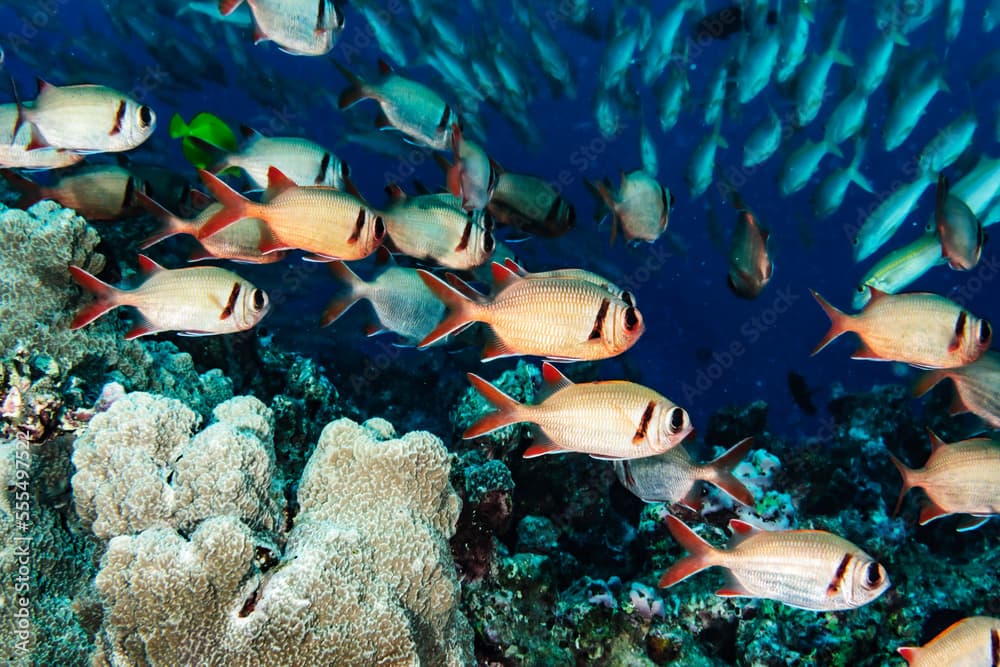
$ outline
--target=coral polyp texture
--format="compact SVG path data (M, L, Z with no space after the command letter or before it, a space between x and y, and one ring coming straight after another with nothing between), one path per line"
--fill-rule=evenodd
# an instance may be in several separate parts
M397 436L390 423L376 418L361 425L343 418L326 426L298 484L298 512L293 515L270 490L275 488L271 412L255 399L241 396L215 408L215 422L191 438L198 417L174 400L132 393L95 418L76 444L74 490L79 513L99 536L110 538L95 585L106 610L92 662L110 665L333 665L465 665L471 662L472 632L458 608L459 587L446 540L454 533L461 503L449 484L449 457L440 440L426 431ZM288 521L279 521L281 509L288 513ZM102 445L112 455L101 457Z

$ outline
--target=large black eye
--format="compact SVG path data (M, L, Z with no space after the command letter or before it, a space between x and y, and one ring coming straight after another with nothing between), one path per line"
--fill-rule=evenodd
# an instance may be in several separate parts
M855 246L855 247L859 245L859 237L854 237L852 240L852 245Z
M857 293L862 294L864 293L867 286L865 285L858 285L856 289Z
M669 428L671 433L674 434L678 433L683 428L685 421L685 414L683 409L674 407L671 412Z
M377 240L381 240L385 234L385 225L382 217L377 215L375 219L374 234L374 238Z
M147 106L144 105L139 108L139 119L141 128L145 129L145 128L149 127L152 121L152 113L151 109Z
M877 563L870 563L866 570L865 582L868 588L872 588L878 586L882 580L881 569Z
M638 316L635 308L630 306L625 312L625 326L628 331L634 330L637 326L639 322Z
M495 242L493 237L491 233L487 232L484 241L484 248L487 253L492 253L495 247Z
M263 291L259 288L255 288L252 294L253 306L255 310L260 311L264 306L265 296Z
M992 332L990 323L986 320L982 320L980 330L979 341L983 346L987 346L991 343Z

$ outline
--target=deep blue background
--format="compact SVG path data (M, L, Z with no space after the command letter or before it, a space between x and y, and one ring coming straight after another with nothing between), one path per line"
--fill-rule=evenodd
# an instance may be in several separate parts
M493 108L481 106L486 148L501 165L554 180L565 169L573 176L564 193L577 207L578 227L560 240L533 239L517 247L518 254L530 270L583 265L625 282L627 277L644 281L635 290L648 330L626 358L602 362L602 377L622 377L624 361L641 370L643 381L688 408L698 429L716 409L763 399L772 405L771 429L790 435L821 435L823 414L807 418L790 402L785 373L794 369L820 390L815 401L821 406L834 382L853 392L913 375L897 365L848 360L855 341L839 340L813 359L808 355L829 324L807 291L815 288L838 306L848 310L853 287L870 263L919 235L933 207L933 188L928 188L917 211L883 251L860 266L852 261L848 231L876 198L852 186L841 209L829 219L815 220L809 198L822 177L851 159L852 142L844 143L845 160L827 157L809 187L783 199L775 182L785 156L806 138L821 139L824 121L851 83L852 71L834 66L827 85L834 93L810 127L795 131L776 156L747 176L742 196L771 229L775 279L755 302L736 299L725 286L727 237L736 216L715 187L693 202L683 178L691 153L707 129L702 122L705 84L736 39L712 41L687 66L692 89L678 125L666 135L659 131L654 91L643 89L634 67L632 73L659 152L660 179L677 197L669 229L685 248L681 254L664 238L654 246L608 248L608 227L598 228L592 220L593 204L583 182L638 168L638 116L626 111L621 135L609 142L601 138L593 119L592 97L605 44L558 25L555 34L574 62L576 99L554 98L537 68L532 71L535 98L528 111L542 138L540 146L524 145L510 126ZM345 116L330 103L346 84L328 58L289 57L269 44L245 48L255 70L240 78L224 40L196 47L183 17L177 21L167 12L151 34L115 34L106 14L128 12L132 3L51 2L37 33L25 41L35 63L24 62L10 46L11 36L27 34L10 1L0 8L0 41L7 49L7 66L28 99L36 74L57 84L90 82L137 86L161 69L144 44L180 39L202 59L216 60L224 67L230 83L192 82L199 90L179 95L150 86L143 99L157 110L159 124L154 139L134 153L136 159L169 164L193 174L166 131L170 116L177 110L187 119L200 111L214 112L234 124L245 123L268 133L305 136L330 147L351 165L354 180L376 206L381 204L384 173L398 171L398 161L344 142ZM984 36L979 25L984 2L968 2L962 32L949 49L945 44L942 12L909 36L911 47L944 64L952 92L937 95L911 137L896 152L885 154L878 131L889 107L885 83L871 96L868 117L870 139L862 170L881 192L904 177L901 170L942 127L971 107L980 121L971 153L998 154L996 79L972 90L964 81L983 55L1000 45L1000 31ZM295 260L277 267L242 267L237 270L273 289L288 291L288 279L297 275L305 282L268 319L269 328L293 334L298 346L329 344L330 333L307 328L334 288L324 273ZM741 169L743 140L768 111L769 103L783 117L794 111L789 95L772 84L734 117L726 116L721 129L731 148L717 152L720 170ZM869 2L848 4L849 27L843 48L860 64L877 29ZM525 43L524 54L534 53L504 2L498 8L499 23L463 13L449 18L467 32L471 46L492 31L508 31ZM241 85L267 85L258 74L268 68L298 83L277 97L281 104L262 107ZM973 277L939 267L911 288L951 294ZM967 305L977 314L1000 322L996 282L987 284ZM344 62L364 26L361 15L347 7L347 30L330 56ZM826 7L811 28L810 53L824 48L836 16ZM450 96L431 67L412 66L404 74L432 84L446 97ZM354 59L354 67L371 74L380 52L368 45ZM428 185L444 183L439 169L426 162L415 174ZM685 397L684 385L697 386L700 375L719 376L694 398ZM744 351L725 367L711 358L736 346ZM375 102L365 102L348 113L374 118ZM511 363L506 361L471 369L492 376ZM725 229L722 248L711 238L712 225ZM983 259L1000 259L996 244L988 242ZM357 348L370 354L375 348L358 335ZM597 156L582 169L580 159L587 150ZM782 299L792 305L780 314L774 305ZM167 76L186 77L183 67ZM609 4L593 10L608 16ZM656 3L655 16L670 3ZM708 2L710 10L727 3ZM407 350L405 356L429 353Z

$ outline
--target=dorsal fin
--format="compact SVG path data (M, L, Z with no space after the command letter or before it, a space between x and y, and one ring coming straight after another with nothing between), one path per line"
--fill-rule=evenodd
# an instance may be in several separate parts
M45 91L50 88L54 88L55 86L40 77L36 77L37 90L37 94L40 95Z
M251 139L255 137L263 136L260 132L249 126L244 124L241 124L239 129L242 136L246 139Z
M268 180L267 193L265 196L265 200L269 201L286 190L293 188L298 187L296 183L289 178L276 167L270 166L268 170Z
M876 288L875 286L868 285L871 297L869 302L869 306L875 303L879 300L890 295L885 292Z
M728 548L733 548L747 539L763 530L745 521L738 519L730 519L728 526L732 533L729 543Z
M468 283L452 272L447 272L444 277L448 284L467 298L478 303L485 303L488 299L487 295L483 294L474 288Z
M549 390L553 392L575 384L552 364L545 361L542 365L542 376Z
M494 261L491 264L491 273L497 292L510 284L520 279L518 275L505 266Z
M152 275L160 271L168 270L144 254L138 254L138 263L141 271L147 275Z
M504 266L518 275L524 277L528 272L518 263L512 258L509 257L504 259Z

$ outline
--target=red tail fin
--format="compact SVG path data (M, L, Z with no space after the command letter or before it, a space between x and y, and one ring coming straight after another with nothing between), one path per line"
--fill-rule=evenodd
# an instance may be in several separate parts
M898 647L897 651L908 664L912 665L917 658L921 647Z
M753 438L749 437L742 440L705 466L711 470L708 480L717 486L740 503L746 505L753 505L754 500L752 495L745 485L740 482L732 473L733 469L742 461L749 451L753 443Z
M245 217L251 217L246 214L248 207L252 202L241 195L226 184L216 176L205 170L199 170L199 174L206 186L224 208L203 224L197 235L197 239L203 239L216 233Z
M137 190L134 195L136 202L151 215L161 221L162 225L158 231L143 241L140 247L144 250L174 235L183 234L197 235L197 225L176 216L142 192Z
M520 410L523 406L515 400L480 377L471 373L467 373L467 377L474 388L497 410L486 415L470 426L463 434L463 439L470 439L485 435L505 426L522 421L519 416Z
M347 108L370 96L366 90L363 79L352 72L338 62L334 61L335 66L348 80L351 84L340 95L338 99L338 107L342 110Z
M83 269L76 266L70 266L69 270L74 280L82 287L96 296L95 301L82 309L74 318L70 325L71 329L76 330L88 324L119 305L117 298L120 290L100 280Z
M889 453L890 459L900 473L902 478L902 486L899 497L892 515L894 517L898 515L905 496L912 486L912 476L913 470L909 468L893 455Z
M331 301L324 312L321 321L321 327L328 326L350 309L359 299L359 288L365 284L343 261L335 261L328 264L329 270L333 277L342 283L347 287L343 294Z
M686 525L674 516L667 515L667 524L672 536L690 553L669 567L660 578L659 587L670 587L681 581L714 564L711 557L716 550Z
M417 346L421 348L429 346L473 321L477 321L476 304L460 292L426 270L420 269L418 274L427 286L448 308L448 312L444 318Z
M830 320L831 326L828 332L813 350L811 355L815 355L836 338L850 330L850 324L851 317L833 306L814 290L809 290L812 294Z

